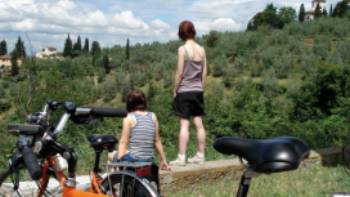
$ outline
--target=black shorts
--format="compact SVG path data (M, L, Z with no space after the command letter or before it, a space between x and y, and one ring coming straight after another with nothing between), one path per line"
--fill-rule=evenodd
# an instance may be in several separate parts
M204 115L204 105L203 92L197 91L193 92L186 92L178 93L175 98L174 101L173 105L173 109L176 115L182 118L188 119L191 117L200 116Z

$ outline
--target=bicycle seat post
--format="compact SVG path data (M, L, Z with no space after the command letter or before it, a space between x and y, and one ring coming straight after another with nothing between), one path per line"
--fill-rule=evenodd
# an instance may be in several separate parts
M100 171L99 165L100 163L100 158L102 151L100 150L96 150L95 148L95 160L94 167L93 171L96 173L99 173Z
M258 176L259 174L249 169L246 169L242 175L241 178L239 188L237 193L237 197L246 197L248 193L249 188L251 179L254 177Z

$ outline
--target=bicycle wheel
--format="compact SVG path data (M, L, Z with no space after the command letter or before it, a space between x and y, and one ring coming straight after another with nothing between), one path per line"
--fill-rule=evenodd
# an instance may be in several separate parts
M133 172L121 171L120 172L112 173L107 176L103 181L101 185L102 186L102 190L107 194L116 197L158 197L158 195L151 184L146 180L140 178L136 176Z
M27 173L25 169L20 169L14 170L6 169L8 170L1 171L0 174L0 196L9 197L15 197L32 196L36 196L39 194L39 190L40 186L39 181L30 181L32 180L25 181L21 181L20 183L20 178L27 177L28 177ZM46 189L42 195L43 196L47 197L51 196L55 196L59 191L47 191Z
M29 196L33 194L33 191L28 187L32 188L32 186L29 186L27 183L23 184L19 184L19 177L23 176L25 170L21 170L17 169L16 171L9 169L6 170L1 172L0 173L0 196L12 197L23 196Z

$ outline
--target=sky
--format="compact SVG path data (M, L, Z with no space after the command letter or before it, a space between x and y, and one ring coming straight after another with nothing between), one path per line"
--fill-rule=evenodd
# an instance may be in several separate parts
M301 4L305 5L306 10L310 9L312 0L171 0L167 1L163 0L45 0L0 0L0 40L6 40L10 51L19 35L23 39L28 50L37 51L48 46L53 46L62 50L68 32L75 43L78 35L80 35L82 39L89 38L90 42L97 39L103 47L110 47L118 44L124 46L128 37L131 43L165 42L178 39L177 36L178 25L183 20L189 20L193 21L198 34L202 35L207 33L211 30L224 31L244 31L249 20L258 12L263 10L267 4L272 3L278 7L288 6L292 7L298 11ZM331 4L335 5L339 0L327 0L327 12Z

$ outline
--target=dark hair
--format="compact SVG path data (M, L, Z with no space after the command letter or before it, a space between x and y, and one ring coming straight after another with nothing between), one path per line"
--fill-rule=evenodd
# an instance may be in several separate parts
M126 107L128 112L131 112L137 110L145 110L147 109L147 105L146 100L144 93L140 90L135 89L137 90L133 90L127 95L126 102Z
M186 39L191 39L195 38L196 34L196 31L192 22L190 21L184 20L186 21L182 21L179 26L178 36L184 41L188 40Z

